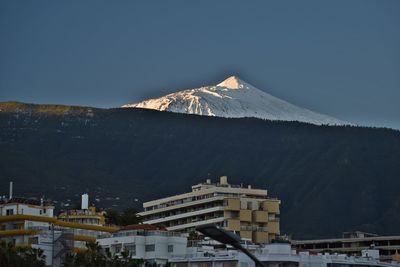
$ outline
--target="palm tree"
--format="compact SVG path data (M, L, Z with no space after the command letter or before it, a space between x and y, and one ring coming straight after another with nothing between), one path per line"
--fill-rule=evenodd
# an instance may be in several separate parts
M73 253L67 253L64 260L63 267L73 267L77 265L75 265L76 255Z
M147 263L142 259L135 259L131 258L128 251L122 251L121 253L122 259L117 256L111 257L111 253L104 253L100 245L96 242L96 243L86 243L87 251L81 253L77 253L67 254L63 266L66 267L141 267L146 266L153 267L157 267L157 264L153 263Z

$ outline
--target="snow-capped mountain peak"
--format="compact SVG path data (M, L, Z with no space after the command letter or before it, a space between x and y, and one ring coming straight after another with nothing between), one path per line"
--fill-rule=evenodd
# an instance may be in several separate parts
M270 120L297 121L311 123L319 125L323 124L334 125L341 125L350 124L329 116L317 113L307 109L299 107L271 95L254 87L235 76L231 76L215 86L206 86L198 88L185 90L169 94L160 98L150 99L137 103L124 105L121 107L132 108L141 108L182 113L233 118L252 117Z
M230 77L218 84L217 87L223 87L227 89L242 89L247 87L247 88L249 87L245 85L247 84L238 78L239 77L234 76L230 76Z

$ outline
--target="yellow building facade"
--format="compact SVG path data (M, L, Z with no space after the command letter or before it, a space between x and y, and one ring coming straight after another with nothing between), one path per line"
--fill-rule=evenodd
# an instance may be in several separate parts
M104 226L104 214L96 212L94 208L84 211L84 216L78 211L72 211L67 214L72 217L58 219L54 214L54 206L48 202L22 198L0 199L0 241L4 241L12 244L18 247L26 247L39 248L43 250L46 257L46 265L52 265L56 261L60 260L58 250L64 253L71 250L78 251L85 247L86 242L95 242L98 235L118 232L119 227L110 227Z
M105 219L105 212L103 211L99 212L97 211L95 206L91 206L86 210L69 210L58 215L58 219L62 221L77 223L83 224L98 225L102 225L104 226L106 224Z

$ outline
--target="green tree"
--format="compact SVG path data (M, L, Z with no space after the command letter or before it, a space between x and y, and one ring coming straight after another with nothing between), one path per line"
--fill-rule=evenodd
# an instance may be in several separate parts
M141 267L145 265L145 261L142 259L134 259L130 258L128 252L121 252L121 257L116 256L112 257L110 253L104 253L104 252L97 242L95 243L86 243L87 251L80 253L69 253L66 257L63 266L66 267L129 267Z
M110 209L106 211L106 223L120 226L124 226L133 224L137 224L142 222L142 220L138 214L137 210L133 208L128 208L120 212L114 209Z
M133 208L128 208L124 210L121 215L121 225L124 226L132 224L137 224L142 222L142 220L138 214L137 210Z
M197 231L192 231L189 233L188 240L201 240L201 238L198 233Z
M21 267L40 267L45 266L45 256L43 250L39 249L22 247L16 247L11 243L7 243L4 241L0 241L0 267L18 266Z
M113 209L109 209L107 210L105 215L106 219L106 223L108 224L115 225L120 225L120 214L117 210Z

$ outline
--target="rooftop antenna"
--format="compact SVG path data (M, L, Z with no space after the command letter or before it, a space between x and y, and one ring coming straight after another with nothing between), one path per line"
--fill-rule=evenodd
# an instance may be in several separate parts
M9 186L9 199L11 200L13 196L13 183L14 182L10 181Z

